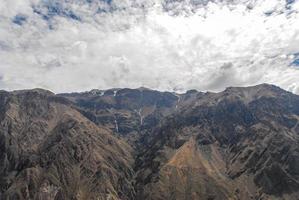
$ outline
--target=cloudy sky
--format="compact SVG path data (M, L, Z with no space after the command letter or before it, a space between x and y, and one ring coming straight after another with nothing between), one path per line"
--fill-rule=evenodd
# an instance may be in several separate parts
M104 89L118 87L129 87L134 88L142 86L162 90L181 91L192 89L218 91L230 86L244 86L262 83L270 83L299 94L299 0L0 0L0 89L10 90L39 87L58 92L83 91L95 88Z

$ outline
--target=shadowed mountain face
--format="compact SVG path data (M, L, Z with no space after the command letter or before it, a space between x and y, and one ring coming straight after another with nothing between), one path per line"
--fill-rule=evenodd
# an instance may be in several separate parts
M131 143L138 143L141 136L152 131L152 129L158 125L165 117L179 110L183 103L188 101L201 95L202 94L195 91L190 91L185 94L180 95L168 92L160 92L151 90L144 88L137 89L113 89L104 91L98 90L93 90L89 92L65 94L60 94L58 95L68 99L75 104L83 115L95 123L106 127L115 133L125 138Z
M155 91L143 88L129 89L93 90L89 92L56 95L44 90L32 90L0 93L0 164L0 199L137 199L155 200L164 199L175 200L204 199L210 200L235 199L286 199L295 200L299 197L299 97L274 86L264 84L246 88L229 88L219 93L204 93L192 91L182 94Z
M168 117L163 125L156 130L152 135L148 136L150 142L145 150L136 161L136 165L138 173L137 179L138 199L253 199L297 199L299 190L299 153L299 128L298 124L299 108L299 97L271 85L261 85L256 87L244 88L230 88L220 93L208 93L195 100L179 112L179 114Z

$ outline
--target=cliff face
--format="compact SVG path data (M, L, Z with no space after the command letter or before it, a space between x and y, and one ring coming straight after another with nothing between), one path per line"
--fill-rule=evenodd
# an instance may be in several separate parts
M134 89L113 89L104 91L96 90L88 92L55 95L47 91L37 89L32 91L0 92L0 199L147 199L151 200L166 199L186 200L193 199L245 199L297 199L299 191L299 97L274 86L264 84L246 88L229 88L219 93L202 93L195 91L179 94L149 90L144 88Z

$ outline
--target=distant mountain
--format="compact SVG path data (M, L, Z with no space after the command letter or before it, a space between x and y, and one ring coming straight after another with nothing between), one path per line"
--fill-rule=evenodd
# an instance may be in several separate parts
M201 95L201 94L194 91L190 91L185 94L177 94L169 92L162 92L151 90L146 88L130 89L124 89L94 90L88 92L64 94L58 94L58 96L65 97L76 105L81 113L96 124L104 126L108 128L116 134L122 136L128 140L137 142L141 135L148 133L161 122L164 117L178 111L185 103L191 99Z
M56 94L40 89L9 92L4 91L0 92L0 199L117 199L156 200L163 199L170 200L205 199L209 200L238 199L244 200L255 199L282 199L298 200L299 190L299 96L283 90L273 85L263 84L247 88L231 87L220 93L204 93L192 90L182 94L156 91L144 88L127 89L94 90L87 92L63 94Z

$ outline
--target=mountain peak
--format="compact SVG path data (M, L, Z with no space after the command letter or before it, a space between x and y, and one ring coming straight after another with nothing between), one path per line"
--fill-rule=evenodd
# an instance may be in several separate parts
M55 93L54 93L49 90L44 89L40 88L35 88L33 89L17 90L12 91L13 94L22 94L31 93L35 93L40 95L51 96L55 95Z

